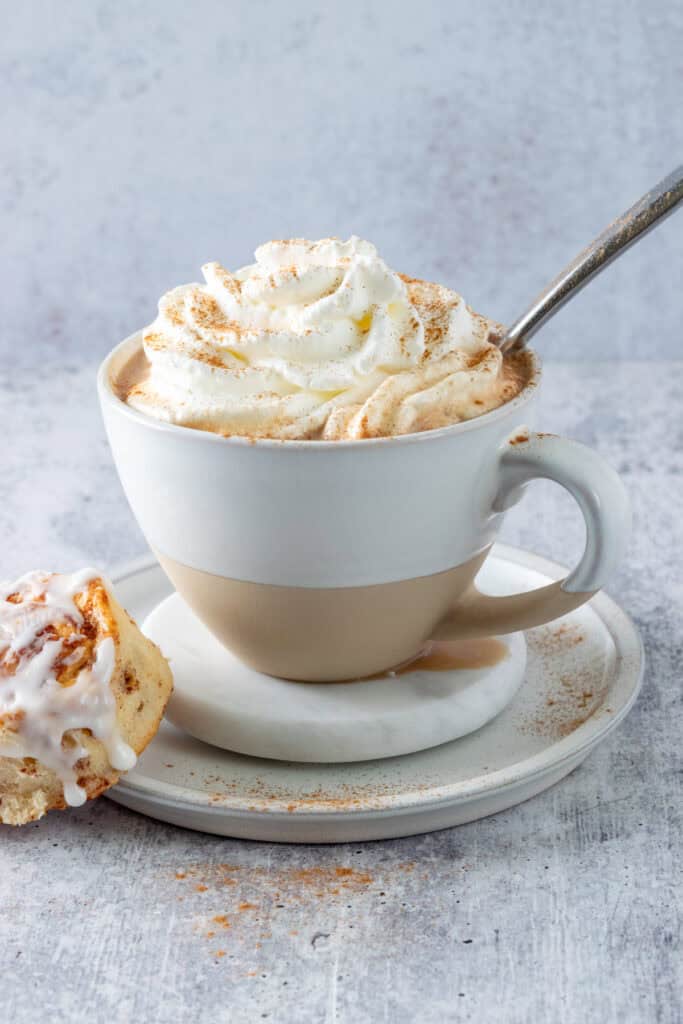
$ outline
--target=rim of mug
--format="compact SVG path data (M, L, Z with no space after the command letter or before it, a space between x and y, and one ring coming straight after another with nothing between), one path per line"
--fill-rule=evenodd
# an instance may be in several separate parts
M224 435L191 426L181 425L158 419L132 407L116 394L111 380L110 367L117 355L127 346L133 348L136 341L141 346L143 332L137 331L116 345L101 362L97 374L97 386L101 403L106 402L119 412L141 425L150 429L202 442L289 450L294 449L318 451L342 450L359 447L364 448L412 443L420 443L471 431L504 417L514 410L524 407L535 394L542 376L542 364L538 353L532 348L525 349L530 355L532 371L528 382L515 398L479 416L438 428L405 434L366 438L332 440L257 438L239 435Z

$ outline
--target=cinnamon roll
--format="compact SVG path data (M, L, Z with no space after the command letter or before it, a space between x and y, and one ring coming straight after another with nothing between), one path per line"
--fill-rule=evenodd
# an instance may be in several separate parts
M0 582L0 822L17 825L38 819L51 809L80 805L114 785L123 771L130 769L156 732L172 690L172 676L167 661L113 597L110 585L95 570L87 569L71 575L34 571L12 582Z

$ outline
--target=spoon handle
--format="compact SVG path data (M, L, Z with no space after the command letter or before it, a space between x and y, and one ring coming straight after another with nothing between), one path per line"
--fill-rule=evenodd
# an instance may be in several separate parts
M541 326L594 277L663 219L673 212L683 200L683 165L681 165L641 198L636 204L606 227L602 233L570 262L536 298L529 308L506 331L498 343L503 352L522 348Z

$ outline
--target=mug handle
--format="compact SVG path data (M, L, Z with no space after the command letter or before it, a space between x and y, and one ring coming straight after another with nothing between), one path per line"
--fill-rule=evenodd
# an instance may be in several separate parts
M493 506L493 512L503 512L518 500L522 486L534 479L545 478L559 483L573 495L583 514L586 526L586 545L581 559L573 571L563 580L523 593L501 597L482 594L472 583L433 634L433 640L448 640L508 633L533 627L553 620L584 604L604 585L623 555L630 529L630 505L624 485L615 471L595 452L582 444L552 435L517 431L503 446L500 462L500 484Z

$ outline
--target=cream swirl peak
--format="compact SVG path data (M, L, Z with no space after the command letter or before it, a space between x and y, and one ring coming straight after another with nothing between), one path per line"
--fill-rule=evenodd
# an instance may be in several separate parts
M472 418L502 404L520 390L520 382L506 371L500 352L488 339L497 325L472 311L458 294L444 287L397 274L384 263L373 245L354 236L345 242L335 239L270 241L256 250L255 263L232 273L214 261L202 267L206 283L180 286L161 297L157 319L143 332L144 361L122 389L128 404L162 420L228 435L290 439L354 439L412 433Z

